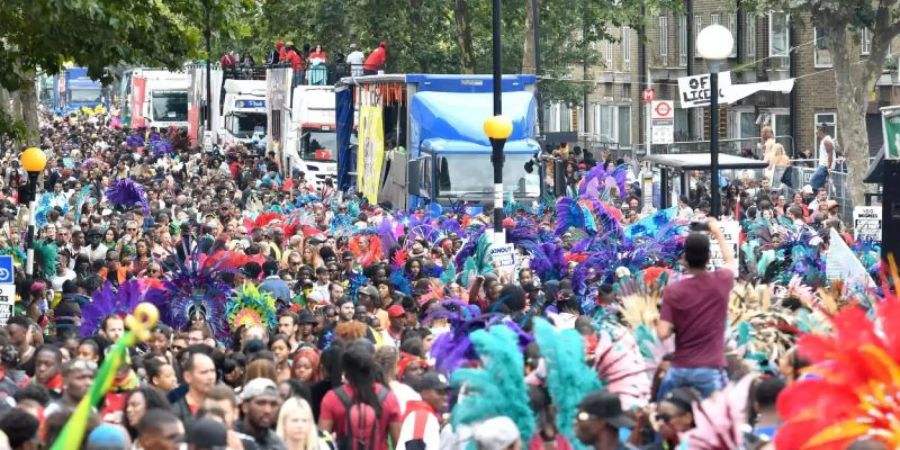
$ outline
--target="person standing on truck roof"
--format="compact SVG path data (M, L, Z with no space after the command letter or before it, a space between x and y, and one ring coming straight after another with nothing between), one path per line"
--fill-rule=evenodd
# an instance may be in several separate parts
M303 59L295 47L289 43L290 44L286 45L287 49L285 56L281 62L290 63L293 70L293 85L297 86L302 78L303 66Z
M281 40L274 43L274 49L269 52L266 57L266 64L271 65L278 64L280 60L280 56L283 48L284 48L284 44Z
M363 74L363 64L365 60L365 56L363 52L359 50L358 45L353 42L350 46L350 52L345 61L350 65L351 76L359 76Z
M387 45L386 41L381 41L378 48L375 49L366 59L363 68L363 73L366 75L372 75L377 74L379 70L383 70L386 63L386 49Z

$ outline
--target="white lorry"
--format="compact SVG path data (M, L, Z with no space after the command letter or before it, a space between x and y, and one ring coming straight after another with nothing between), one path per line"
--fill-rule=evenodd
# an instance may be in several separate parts
M126 105L126 113L130 118L130 126L135 127L145 126L150 127L156 127L161 129L171 127L188 128L188 93L191 83L191 75L186 72L173 72L161 70L135 69L126 74L124 98Z
M218 131L218 141L220 145L224 145L236 142L249 143L262 140L266 134L267 121L266 98L266 82L262 80L248 80L226 79L224 83L224 99L222 107L222 120L218 122L223 125Z

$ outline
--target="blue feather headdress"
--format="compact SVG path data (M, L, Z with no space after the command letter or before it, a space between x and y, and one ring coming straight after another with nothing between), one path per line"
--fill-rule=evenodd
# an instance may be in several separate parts
M110 203L116 206L124 208L128 208L136 206L141 206L145 214L149 213L149 203L146 193L140 184L129 178L125 178L116 181L106 190L105 194Z
M530 406L528 393L524 378L524 365L523 356L517 345L516 333L503 326L473 332L470 339L477 352L483 367L476 369L465 368L456 370L451 377L451 383L457 387L465 386L467 395L452 409L452 425L457 428L461 425L471 425L490 418L501 416L509 417L516 423L524 442L529 442L535 430L535 416Z

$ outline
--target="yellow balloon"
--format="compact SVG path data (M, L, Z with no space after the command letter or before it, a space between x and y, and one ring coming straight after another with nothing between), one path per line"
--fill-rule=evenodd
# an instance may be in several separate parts
M42 149L35 147L30 147L23 152L20 157L20 162L23 168L28 172L42 172L46 166L47 160L47 156Z
M483 128L485 133L489 138L496 139L506 139L511 135L513 128L512 120L505 116L500 115L498 116L493 116L488 118L484 121Z
M159 311L154 305L145 302L138 305L135 310L133 315L129 315L126 319L126 324L137 339L141 341L145 341L149 339L150 335L150 331L156 324L159 318Z

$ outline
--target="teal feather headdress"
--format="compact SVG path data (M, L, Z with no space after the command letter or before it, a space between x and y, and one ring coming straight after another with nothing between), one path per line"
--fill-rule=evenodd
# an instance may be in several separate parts
M524 359L519 349L517 335L506 326L496 326L486 330L479 330L472 333L470 339L476 350L482 363L482 368L466 368L458 369L451 375L451 382L455 387L465 386L464 394L452 410L452 425L456 430L461 425L472 425L492 417L507 416L515 422L521 434L523 442L528 442L535 431L535 416L530 406L528 393L524 378Z
M586 365L583 347L583 338L576 330L570 329L557 332L553 325L541 318L535 318L534 323L535 337L547 370L546 387L556 408L556 427L571 443L579 442L574 434L573 424L579 403L585 395L602 387L596 372Z
M468 285L473 277L493 272L492 259L488 251L491 243L489 238L488 233L482 233L478 238L475 250L473 255L465 259L462 270L461 277L461 284Z

